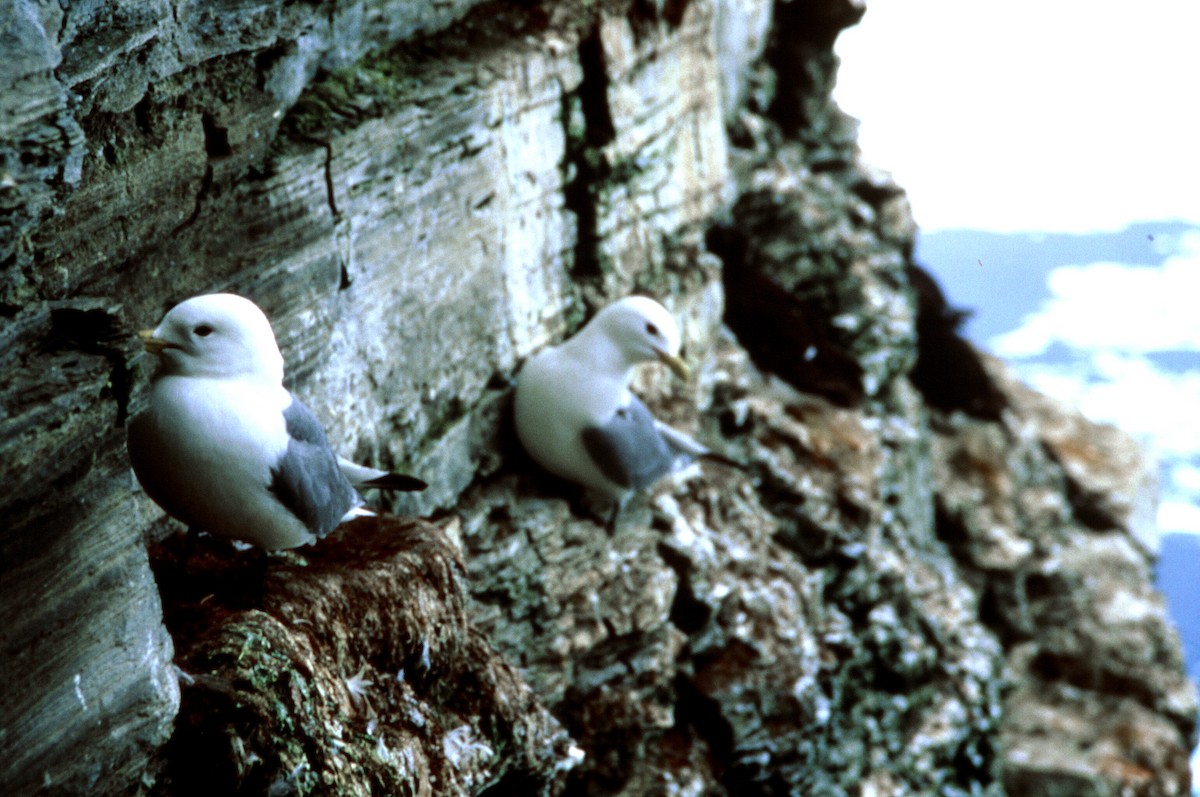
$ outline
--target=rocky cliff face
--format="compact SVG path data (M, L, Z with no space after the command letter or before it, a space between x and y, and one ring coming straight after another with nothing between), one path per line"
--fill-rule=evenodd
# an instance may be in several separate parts
M387 3L49 3L9 0L0 19L0 335L2 462L0 777L6 793L669 794L1184 794L1196 705L1161 599L1152 591L1145 513L1152 500L1149 463L1123 434L1089 424L1030 392L955 336L955 313L911 260L913 225L902 189L857 160L854 125L830 103L836 33L864 13L855 0L741 0ZM174 525L136 489L125 460L122 425L142 402L146 362L131 336L183 297L220 288L250 295L272 318L293 387L315 410L344 454L421 473L434 487L393 510L427 519L359 521L311 550L270 558L264 580L249 557L211 544L182 568ZM603 303L636 290L660 297L679 318L698 377L685 386L647 370L638 388L657 413L747 465L690 468L632 504L613 534L571 488L540 473L521 453L508 425L511 378L525 355L572 332Z

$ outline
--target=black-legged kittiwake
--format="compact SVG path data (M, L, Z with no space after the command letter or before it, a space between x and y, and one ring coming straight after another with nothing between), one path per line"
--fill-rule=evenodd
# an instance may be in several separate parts
M546 348L530 358L518 373L514 407L515 424L519 439L532 458L549 471L618 502L618 508L632 492L647 487L671 471L701 456L725 460L688 436L656 420L644 404L628 388L637 364L658 360L686 380L689 370L680 357L680 334L674 319L660 303L646 297L630 296L606 306L574 336L560 345Z
M152 378L148 407L129 424L127 442L133 471L148 495L171 515L195 529L248 542L268 550L293 548L324 537L346 518L368 513L355 486L419 491L427 485L418 479L358 465L335 457L320 422L283 384L284 363L268 319L252 301L232 294L213 294L191 298L170 309L156 329L140 333L147 350L159 357L159 368Z

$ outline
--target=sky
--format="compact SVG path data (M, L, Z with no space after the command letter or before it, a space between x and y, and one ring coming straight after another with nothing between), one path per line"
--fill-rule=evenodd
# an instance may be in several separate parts
M859 139L866 161L892 172L908 192L922 229L970 228L1006 231L1080 231L1117 229L1132 221L1177 219L1200 223L1200 114L1194 98L1200 71L1200 3L1195 0L1146 0L1136 4L1070 0L868 0L864 21L840 34L836 49L842 60L834 97L846 112L862 120Z
M1195 297L1200 296L1200 231L1182 234L1160 266L1102 262L1057 267L1047 275L1048 297L1014 329L989 339L988 348L1016 366L1022 377L1037 389L1071 404L1092 419L1114 423L1141 441L1163 466L1157 522L1162 532L1200 534L1200 420L1195 409L1200 406L1200 316L1194 309Z
M976 258L979 247L942 262L923 260L949 289L950 300L972 306L970 297L955 292L968 278L987 288L973 303L980 316L1003 320L1011 328L977 342L1009 361L1031 386L1077 407L1092 420L1114 423L1139 439L1164 467L1159 523L1162 531L1200 533L1200 365L1200 315L1193 310L1200 288L1200 113L1194 98L1200 69L1200 0L1148 0L1136 5L1072 0L868 0L864 21L840 34L836 47L841 60L834 97L845 111L860 120L859 141L865 161L892 172L908 193L924 241L954 230L1046 234L1045 240L1011 238L1016 247L1003 258ZM1157 263L1129 262L1129 241L1097 235L1114 229L1166 254ZM1176 221L1197 225L1195 231L1169 237L1130 231L1131 223ZM1072 258L1047 266L1044 253ZM1062 233L1092 234L1073 241ZM918 243L918 256L933 250Z

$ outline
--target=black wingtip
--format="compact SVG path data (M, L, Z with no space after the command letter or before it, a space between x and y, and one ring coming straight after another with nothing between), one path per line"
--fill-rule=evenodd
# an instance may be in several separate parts
M388 473L382 476L363 482L359 487L393 491L416 492L425 490L429 485L421 479L408 475L396 473Z

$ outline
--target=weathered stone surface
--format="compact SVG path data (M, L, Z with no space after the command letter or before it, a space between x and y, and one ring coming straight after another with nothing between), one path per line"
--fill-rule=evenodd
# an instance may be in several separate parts
M730 189L714 47L713 12L708 3L687 3L677 18L670 16L644 18L635 14L602 18L593 39L583 41L581 51L585 83L579 109L584 127L584 147L578 154L578 179L584 179L591 209L579 214L581 225L594 212L595 229L580 229L580 247L595 245L595 255L575 259L576 274L586 278L593 269L606 277L601 283L605 296L624 294L634 289L684 291L695 286L662 277L665 257L671 256L672 243L659 240L663 230L696 246L708 218L722 207Z
M50 302L16 313L0 330L0 435L4 450L0 472L6 486L0 502L3 613L0 635L4 688L0 701L0 780L13 795L43 786L49 793L110 793L140 779L148 755L167 739L179 697L172 662L172 642L163 627L158 593L148 567L145 547L129 533L136 527L137 510L130 494L131 481L121 440L130 378L127 362L133 343L124 335L117 310L105 302L82 299Z
M1052 787L1066 793L1186 794L1190 788L1186 752L1196 713L1196 690L1183 674L1181 650L1161 596L1154 591L1149 551L1140 538L1139 518L1148 510L1150 465L1129 438L1114 429L1087 422L1018 384L1000 362L985 360L993 379L1004 390L1008 406L1003 423L980 423L960 414L947 418L934 433L934 477L938 492L939 532L984 597L986 622L1006 644L1008 662L1018 686L1006 699L1003 731L1006 785L1012 794L1039 793Z
M83 137L78 122L68 111L68 91L54 76L63 59L56 35L62 23L62 11L56 6L24 0L6 0L0 7L0 47L6 55L0 62L0 85L5 87L0 103L0 241L0 261L7 273L15 259L20 236L32 222L49 214L58 188L77 184L80 178ZM11 303L7 284L12 277L6 273L0 285L0 302Z
M930 313L910 259L915 229L902 188L857 160L854 123L830 102L836 33L864 11L852 0L512 1L280 3L8 3L0 20L0 262L1 582L0 784L6 793L157 793L824 794L1181 793L1196 704L1149 573L1146 462L1128 440L1050 405L956 339L955 314L944 300ZM342 454L422 474L434 487L390 506L437 522L364 521L313 550L272 559L262 583L244 554L208 551L180 572L174 524L134 488L124 457L121 426L142 404L145 362L131 335L184 296L223 288L250 295L272 317L292 386L324 421ZM539 472L521 453L507 422L511 380L524 356L575 331L597 307L632 290L658 295L679 319L697 378L684 386L646 368L634 385L659 414L747 466L704 465L678 474L626 508L614 535L578 491ZM986 391L939 393L938 380L969 363Z
M1048 397L1040 395L1014 379L1008 370L992 359L988 365L1010 396L1017 415L1036 429L1049 454L1062 468L1072 509L1078 521L1088 527L1100 531L1119 529L1127 530L1151 553L1158 552L1158 535L1154 517L1156 484L1153 464L1144 450L1128 435L1109 425L1091 423Z
M14 302L38 276L32 266L48 262L40 248L22 240L35 223L50 214L50 204L81 184L84 169L96 168L98 159L126 168L125 155L144 147L140 134L162 144L162 123L198 122L205 113L217 122L221 111L239 117L236 101L247 86L258 84L278 112L288 109L318 69L332 69L349 64L383 45L447 26L481 0L449 0L428 6L403 2L339 2L329 11L311 5L275 2L227 5L131 0L113 3L79 2L64 6L28 0L6 0L2 16L5 62L0 67L3 85L13 87L2 98L5 110L0 126L0 191L4 191L4 235L0 237L0 264L20 266L22 276L0 294L0 301ZM172 104L198 77L202 83L210 73L224 88L191 97L195 104L173 119L164 119L162 106ZM115 141L86 128L88 122L131 121L137 125ZM171 193L180 184L177 168L169 164L157 172L163 183L151 196ZM135 198L146 181L133 174L126 184ZM249 128L273 135L273 126L251 118ZM147 153L134 152L135 162ZM123 192L107 190L109 198Z
M874 434L902 429L880 459L878 482L858 491L868 527L878 529L868 549L878 557L897 539L916 547L899 555L910 571L918 560L954 576L968 598L958 632L1000 643L975 661L998 674L1000 649L1019 685L1002 704L966 701L979 715L1000 720L969 758L977 787L1046 794L1082 776L1078 793L1186 794L1187 755L1196 709L1194 689L1184 676L1177 639L1151 586L1144 519L1151 510L1148 463L1128 438L1113 429L1097 427L1037 396L956 337L957 317L936 288L916 282L917 308L898 301L897 286L919 276L911 262L912 226L902 194L887 178L860 166L840 133L842 120L820 88L825 79L811 71L795 86L775 88L765 118L743 113L736 173L745 189L733 208L731 222L714 230L708 241L723 256L728 321L757 362L800 388L872 416ZM1122 719L1105 730L1081 722L1087 733L1059 733L1036 707L1060 704L1062 694L1071 694L1065 717L1095 717L1120 705ZM860 772L863 789L898 794L913 783L902 756L891 756L891 767ZM932 450L923 445L925 414L908 408L896 376L909 370L930 404ZM849 523L836 515L803 524L798 538L813 546L815 528L844 532ZM954 558L929 537L928 501L937 505L937 534ZM777 64L796 62L781 37L769 53ZM949 394L938 383L958 379L968 380L970 393ZM813 434L813 416L807 413L794 440ZM906 635L886 623L878 632L891 641ZM802 515L813 511L812 487L802 493ZM803 35L795 46L801 51L813 42Z
M1191 777L1186 761L1178 755L1178 727L1131 698L1082 694L1068 687L1039 682L1035 675L1022 670L1016 675L1031 678L1029 689L1023 682L1007 699L1005 726L1005 788L1010 795L1076 794L1081 795L1131 794L1136 795L1190 794Z
M182 706L157 791L164 794L334 793L339 794L477 794L486 786L519 784L529 795L548 790L574 762L570 739L512 667L499 657L467 618L460 553L439 527L384 518L354 521L320 547L270 563L267 570L233 564L227 554L193 555L185 566L167 547L156 566L167 604L167 622L179 647L179 664L185 674Z

